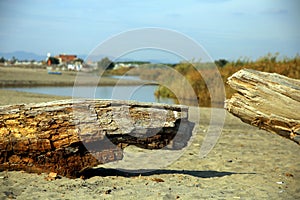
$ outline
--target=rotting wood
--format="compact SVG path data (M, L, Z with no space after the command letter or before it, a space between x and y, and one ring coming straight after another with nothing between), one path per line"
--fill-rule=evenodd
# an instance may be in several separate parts
M129 145L135 145L142 148L151 149L180 149L186 146L192 134L193 124L188 121L188 107L184 106L147 103L142 103L131 101L83 100L66 100L35 104L10 105L0 107L0 170L23 170L31 172L55 172L61 175L71 177L76 177L80 176L80 172L86 168L113 161L122 159L123 155L122 149Z
M244 69L237 72L228 78L228 84L237 91L229 100L226 100L225 107L229 112L238 117L244 122L268 131L272 132L289 139L299 144L300 144L300 80L293 79L274 73L262 72L248 69Z

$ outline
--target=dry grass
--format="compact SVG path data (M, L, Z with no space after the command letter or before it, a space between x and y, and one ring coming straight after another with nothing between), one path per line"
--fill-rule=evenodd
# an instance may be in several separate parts
M244 60L239 60L227 63L224 67L217 67L217 71L215 67L211 67L209 63L204 64L198 63L179 63L174 68L176 71L183 75L185 80L181 77L176 75L172 70L166 70L161 68L157 69L143 69L141 75L142 79L154 80L165 83L165 85L160 86L156 92L155 95L159 97L165 97L181 99L182 102L187 102L196 95L200 106L211 107L211 94L214 93L214 96L218 96L217 99L220 100L222 95L222 86L224 83L225 89L225 97L229 99L234 92L226 83L228 77L241 69L247 68L267 72L280 74L295 79L300 79L300 56L296 56L293 58L286 58L277 62L276 56L269 55L270 54L255 61ZM187 80L194 90L195 94L189 90L184 85L184 81ZM223 101L219 102L215 102L221 107L223 106ZM211 91L207 90L209 86ZM220 75L222 81L220 83Z

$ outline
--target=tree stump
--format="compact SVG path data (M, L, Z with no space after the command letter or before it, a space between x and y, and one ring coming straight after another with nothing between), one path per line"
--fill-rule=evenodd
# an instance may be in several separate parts
M129 145L135 145L142 148L151 149L180 149L186 146L192 134L193 124L188 121L188 107L176 105L170 105L146 103L141 103L130 101L78 100L71 100L73 99L43 103L22 105L10 105L0 107L0 170L24 170L30 172L55 172L61 175L69 177L76 177L80 176L81 171L86 168L113 161L123 159L122 149Z
M299 144L300 144L300 80L293 79L274 73L261 72L248 69L244 69L237 72L228 78L228 84L237 91L229 100L226 100L225 107L229 112L238 117L244 122L287 138Z

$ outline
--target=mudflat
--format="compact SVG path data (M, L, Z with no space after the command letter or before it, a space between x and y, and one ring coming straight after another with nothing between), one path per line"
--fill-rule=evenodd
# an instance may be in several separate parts
M30 68L10 67L6 67L0 66L0 87L23 87L46 86L64 86L83 85L117 85L115 84L124 85L136 85L142 83L142 81L134 80L120 80L112 78L108 76L104 76L98 77L95 73L91 73L79 72L79 73L72 71L62 71L62 75L52 74L48 74L48 71L46 69L38 68Z
M14 91L12 90L0 89L0 105L20 104L44 102L57 100L70 98L71 97L55 96L49 95L39 94L24 92Z

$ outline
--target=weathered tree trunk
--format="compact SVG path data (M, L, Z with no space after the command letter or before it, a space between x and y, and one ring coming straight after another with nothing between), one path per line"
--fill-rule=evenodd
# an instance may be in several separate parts
M159 149L163 148L174 149L179 149L185 147L192 133L193 124L188 121L188 108L184 106L172 106L160 104L142 103L127 101L78 100L64 100L44 103L23 105L12 105L0 107L0 170L21 170L37 172L56 172L61 175L71 177L79 176L81 171L86 168L95 166L99 164L122 159L122 149L129 145L135 145L142 148L153 149Z
M238 117L244 122L250 124L292 140L299 144L300 142L300 80L292 79L278 74L255 71L255 70L244 69L237 72L228 78L228 84L239 93L234 94L230 99L226 101L225 107L229 112Z

